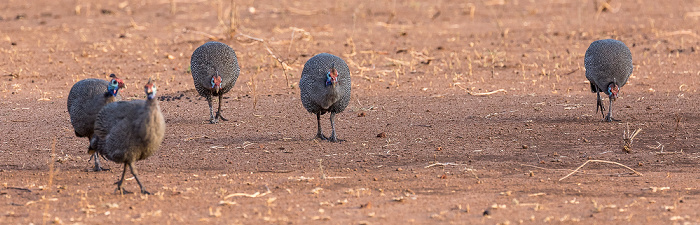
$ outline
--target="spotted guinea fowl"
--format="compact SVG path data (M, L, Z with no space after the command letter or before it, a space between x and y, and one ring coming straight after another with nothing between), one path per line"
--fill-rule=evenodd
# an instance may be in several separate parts
M222 97L233 87L239 75L240 70L235 51L227 45L219 42L208 42L197 48L193 53L191 59L191 70L195 87L201 97L205 97L208 103L210 111L210 123L217 123L219 119L227 121L221 114ZM213 112L212 96L218 96L218 109L215 115Z
M165 129L165 123L158 102L155 98L156 92L156 86L150 79L144 88L147 96L147 100L138 100L114 102L107 105L99 112L95 122L95 134L92 139L90 144L90 148L95 150L107 159L115 162L124 164L124 168L121 179L117 182L117 191L129 193L121 187L128 167L139 185L143 194L149 194L140 181L137 175L137 170L134 164L136 161L143 160L155 153L163 141Z
M308 112L316 114L318 128L316 138L333 142L343 141L336 138L335 123L334 119L336 114L341 112L348 106L351 96L351 79L349 69L344 60L334 55L326 53L321 53L311 58L305 63L299 83L302 104ZM331 112L330 119L332 131L330 138L323 135L320 120L320 116L328 112Z
M87 137L88 141L92 138L94 131L94 125L97 114L106 104L116 101L121 98L118 94L119 88L125 88L124 82L114 74L110 74L111 80L107 81L99 79L90 78L79 81L73 85L69 93L67 103L67 108L70 116L70 120L77 137ZM97 152L89 151L88 152L94 160L95 165L92 171L100 171L105 170L101 166Z
M620 121L612 118L612 102L617 98L620 88L625 85L630 75L633 71L633 63L631 53L629 49L623 42L612 39L605 39L592 42L586 52L584 61L586 70L586 78L590 81L591 91L597 94L597 100L596 113L599 109L604 117L604 121L610 122L613 121ZM601 91L609 96L609 110L607 115L604 114L604 106L600 96Z

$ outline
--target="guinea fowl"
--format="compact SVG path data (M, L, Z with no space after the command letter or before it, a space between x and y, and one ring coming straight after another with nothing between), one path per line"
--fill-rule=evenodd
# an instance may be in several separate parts
M221 114L222 97L233 87L239 75L240 70L235 52L232 48L225 44L218 42L208 42L197 48L193 53L191 59L191 70L195 87L201 97L205 97L208 103L210 111L210 123L217 123L219 119L227 121ZM218 96L218 110L214 116L211 96Z
M147 100L138 100L114 102L107 105L100 111L95 122L95 134L92 139L90 144L90 148L98 152L107 159L115 162L124 164L124 168L121 179L117 182L117 191L124 193L129 193L121 187L125 178L127 167L129 167L143 194L149 194L140 181L137 174L137 170L134 165L135 161L143 160L155 153L163 141L165 129L165 123L158 102L155 98L156 92L156 86L150 78L144 88L147 96Z
M335 124L334 118L337 113L341 113L348 106L351 95L351 79L349 69L346 63L340 58L334 55L326 53L321 53L313 57L306 62L304 66L299 84L302 104L308 112L316 114L318 129L316 138L333 142L343 141L336 137ZM328 112L331 112L330 119L332 130L331 136L327 137L323 135L320 121L320 116Z
M114 74L110 74L111 80L107 81L99 79L90 78L79 81L73 85L69 93L67 103L67 108L70 116L70 120L77 137L87 137L89 141L94 133L94 125L97 114L106 104L116 101L120 98L118 92L120 88L125 88L124 82ZM100 171L107 170L102 168L99 159L98 153L93 151L87 151L94 160L95 165L92 171Z
M625 85L630 75L633 71L633 63L631 53L629 49L623 42L612 39L605 39L592 42L586 52L584 61L586 70L586 78L590 81L591 91L597 94L597 100L596 113L599 109L604 117L603 121L611 122L612 121L620 121L612 118L612 103L618 96L620 88ZM599 93L603 92L609 96L609 110L607 115L604 114L605 109Z

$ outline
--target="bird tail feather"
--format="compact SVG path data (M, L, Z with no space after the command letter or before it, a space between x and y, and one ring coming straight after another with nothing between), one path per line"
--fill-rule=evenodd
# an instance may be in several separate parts
M598 90L597 85L593 82L590 83L591 88L591 92L594 93L596 93Z

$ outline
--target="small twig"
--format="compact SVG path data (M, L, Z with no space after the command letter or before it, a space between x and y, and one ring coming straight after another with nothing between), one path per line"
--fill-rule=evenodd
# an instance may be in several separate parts
M224 197L224 199L227 199L233 197L241 196L254 198L259 197L265 196L266 195L272 193L267 185L265 186L267 190L265 193L263 193L257 192L253 194L240 193L236 193L230 194Z
M205 138L209 138L208 136L204 135L196 137L189 137L182 140L184 141L188 141L196 139Z
M579 68L575 68L577 69L574 69L571 71L564 74L564 75L568 75L572 74L577 71L579 70Z
M283 60L275 54L273 52L271 48L270 48L265 40L261 38L252 37L252 36L241 33L236 34L239 35L249 39L263 43L263 45L267 51L270 55L272 57L280 63L282 67L284 76L287 84L287 87L290 87L287 71L288 69L290 70L294 69L291 67Z
M54 163L55 155L56 141L56 137L54 137L52 141L50 156L51 157L48 163L49 169L47 189L47 193L52 193L53 179L54 181L55 173ZM42 224L45 224L48 219L49 215L49 202L47 201L44 207L44 215L42 218Z
M625 168L640 176L642 176L644 175L627 166L620 163L610 161L600 160L587 160L587 161L570 173L563 177L558 180L561 181L566 178L577 172L580 169L590 162L596 162L607 163L617 165Z
M428 168L436 166L446 166L450 165L455 166L467 166L467 164L458 164L449 162L445 163L435 162L437 163L434 163L424 167L424 168Z
M323 170L322 161L322 159L319 159L319 168L321 173L321 177L319 178L323 179L326 179L326 176Z
M435 162L435 163L426 166L423 168L428 168L436 166L449 166L447 165L456 166L468 166L468 164L460 164L448 162L446 163ZM470 168L466 168L466 170L470 171L477 181L481 182L478 176L474 171L477 171L474 169Z
M257 171L257 173L290 173L295 171L293 170L261 170Z
M241 33L237 33L236 35L238 36L242 36L244 37L255 41L264 42L264 40L260 38L253 37L249 35Z
M519 164L522 166L532 167L535 168L545 170L563 170L572 171L574 170L568 169L553 169L547 168L531 165L523 164Z
M270 48L266 43L265 46L265 47L269 54L281 64L283 71L284 76L286 81L287 87L290 87L287 71L287 69L293 69L285 62L274 54Z
M573 171L575 170L569 169L553 169L547 168L531 165L524 164L520 164L521 166L525 166L535 168L544 170L561 171ZM610 174L604 174L592 173L588 173L580 171L575 171L578 173L584 173L589 175L608 176L620 175L620 173Z
M28 192L32 192L31 190L27 188L11 187L6 187L6 189L20 190Z
M204 32L193 30L189 30L191 29L184 28L183 31L183 33L194 33L202 35L207 37L211 40L217 40L220 39L215 36Z
M642 129L640 128L636 129L634 132L630 132L629 127L629 123L627 123L626 126L626 130L623 130L623 139L624 143L623 146L623 150L628 153L632 152L631 151L631 144L633 143L633 139L637 136Z
M499 89L494 91L482 93L474 93L467 90L467 92L469 95L476 96L485 96L493 94L500 92L506 92L506 90L504 89Z
M173 14L173 16L176 12L176 4L175 0L170 0L170 14Z

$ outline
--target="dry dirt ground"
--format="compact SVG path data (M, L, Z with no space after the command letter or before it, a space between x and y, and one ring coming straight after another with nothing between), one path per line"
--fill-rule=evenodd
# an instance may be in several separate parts
M665 5L653 0L610 1L605 10L592 0L380 1L235 1L235 36L230 37L231 2L202 0L102 1L5 0L0 6L0 224L58 223L63 224L185 223L244 224L520 224L700 224L700 164L699 58L700 1L675 1ZM74 136L65 104L70 87L82 78L106 78L112 72L125 79L128 88L121 93L126 99L144 99L142 87L150 76L156 80L167 125L166 137L160 150L148 159L137 163L143 183L154 195L120 195L113 192L123 167L107 161L108 172L91 172L86 139ZM352 71L352 101L337 119L338 136L348 141L336 144L312 139L316 131L315 117L302 109L297 85L304 62L321 51L344 57ZM633 52L635 71L613 107L620 122L603 123L584 75L583 56L590 42L611 37L625 42ZM188 68L191 52L210 39L227 43L237 51L242 73L224 103L224 113L231 121L208 125L207 102L196 95ZM622 134L640 130L626 152ZM594 161L562 180L566 175L589 160L604 160L628 166ZM127 180L126 189L139 190L134 179ZM327 114L322 121L326 132L330 131Z

